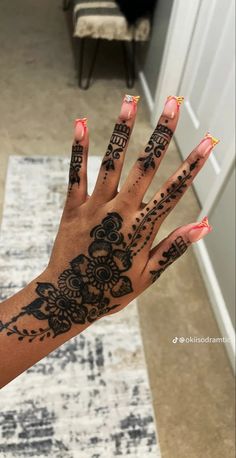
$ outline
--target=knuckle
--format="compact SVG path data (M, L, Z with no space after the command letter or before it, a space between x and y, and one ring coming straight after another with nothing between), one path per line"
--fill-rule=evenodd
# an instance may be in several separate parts
M137 160L135 165L136 171L138 174L142 176L154 173L155 166L155 162L153 158L152 157L150 161L150 156L147 156L141 155Z

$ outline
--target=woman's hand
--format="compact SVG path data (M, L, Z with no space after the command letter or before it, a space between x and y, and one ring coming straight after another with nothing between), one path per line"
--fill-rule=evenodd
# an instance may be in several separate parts
M47 269L30 287L30 300L15 314L0 324L0 332L5 330L9 336L16 335L20 341L43 341L71 331L74 335L102 316L119 311L155 281L168 266L186 251L189 245L203 237L212 229L206 218L201 222L186 225L178 228L156 246L152 247L154 239L162 223L181 198L205 163L217 141L208 133L201 141L178 170L167 180L148 203L144 204L142 200L166 152L179 118L179 108L184 98L178 97L168 97L163 112L149 141L137 158L120 192L117 191L124 158L136 117L138 97L126 95L100 169L92 196L87 195L87 161L89 136L86 119L76 120L75 137L72 150L69 178L68 192L59 230ZM16 304L21 303L25 296L20 291ZM33 319L33 323L29 325L24 322L25 317Z
M178 228L156 246L152 247L154 239L162 223L178 202L208 158L217 140L207 134L175 173L162 186L147 204L141 203L144 195L166 152L179 118L179 107L183 98L168 97L163 112L151 137L144 149L138 156L120 192L117 191L124 158L136 116L138 97L126 96L124 101L100 169L93 195L87 196L87 160L89 137L85 119L77 120L70 167L68 192L59 230L48 266L42 274L13 296L2 303L0 309L0 387L5 385L22 372L34 364L67 340L80 333L93 322L105 315L119 311L155 281L168 266L186 251L189 245L206 235L211 230L206 217L202 222L190 224Z
M144 195L166 152L179 118L179 107L183 99L179 97L168 97L162 114L156 128L144 149L138 156L123 187L117 191L124 158L136 117L138 98L126 95L99 172L97 183L90 198L87 194L87 160L89 137L86 119L76 120L75 137L72 152L67 199L59 230L48 268L51 277L55 281L48 283L39 283L36 290L37 299L28 307L37 319L48 319L49 327L54 337L69 330L73 324L81 324L90 323L107 314L119 311L155 281L170 264L183 254L191 243L198 240L212 230L206 218L200 223L191 224L178 228L152 249L153 241L162 223L178 202L206 161L217 141L207 134L182 165L157 192L147 204L141 203ZM35 304L37 308L33 311Z

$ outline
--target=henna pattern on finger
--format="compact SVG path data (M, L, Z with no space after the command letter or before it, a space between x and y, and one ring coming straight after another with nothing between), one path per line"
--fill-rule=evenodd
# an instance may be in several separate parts
M144 171L146 171L151 168L154 169L156 168L155 158L160 158L166 149L173 135L173 131L166 126L162 124L158 124L152 135L144 152L147 153L146 156L139 157L138 160L141 164Z
M86 132L87 128L87 118L79 118L75 120L75 140L72 146L71 160L70 165L69 174L69 178L68 195L71 192L73 185L77 183L78 187L80 183L80 170L82 166L83 160L84 148L81 144Z
M116 124L112 135L104 158L102 163L102 167L106 170L103 177L103 184L107 178L109 170L115 170L115 161L120 159L121 154L123 153L127 145L128 141L130 137L131 129L126 122L130 120L135 114L136 110L140 97L126 94L123 100L121 111L119 116L119 120Z
M105 173L103 178L103 182L105 181L110 170L115 170L115 160L120 159L120 155L124 150L126 146L129 139L131 130L129 126L127 126L124 121L123 123L118 123L116 124L107 149L104 159L101 166L105 169Z
M84 149L82 145L80 145L79 141L75 141L75 142L72 147L72 152L70 165L69 174L69 193L76 182L79 187L80 181L80 170L82 165L83 159L83 151Z
M139 182L145 174L148 169L155 169L156 165L155 158L160 158L165 151L173 135L173 131L164 125L159 123L153 133L144 152L147 155L140 156L137 160L140 165L141 173L133 184L134 188ZM165 123L169 123L167 119L165 119ZM131 192L130 190L127 192Z
M170 248L162 253L162 257L165 258L159 261L159 266L160 266L157 270L149 271L152 276L152 282L155 282L166 269L168 267L177 259L184 254L190 244L190 243L185 241L182 236L178 236L171 245Z

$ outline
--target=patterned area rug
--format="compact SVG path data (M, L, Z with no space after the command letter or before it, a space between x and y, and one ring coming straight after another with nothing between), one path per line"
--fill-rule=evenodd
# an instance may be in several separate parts
M138 319L136 303L134 302L123 311L111 317L106 317L95 324L71 341L66 343L1 390L0 395L0 458L42 457L59 458L110 458L120 456L135 458L160 458L160 452L157 440L149 386ZM9 164L0 245L0 296L1 300L11 295L40 273L46 265L58 225L65 195L68 170L68 160L63 158L33 157L31 158L11 156ZM100 162L99 157L91 157L89 161L90 183L90 193L94 183Z

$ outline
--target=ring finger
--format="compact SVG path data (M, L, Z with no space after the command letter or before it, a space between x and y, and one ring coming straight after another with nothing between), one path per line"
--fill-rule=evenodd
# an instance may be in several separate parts
M191 153L178 169L166 182L153 198L147 205L143 212L146 213L145 218L151 218L152 226L152 234L150 234L150 242L151 244L158 229L164 220L176 205L190 186L196 176L200 171L206 162L214 147L219 141L207 133L200 143Z

